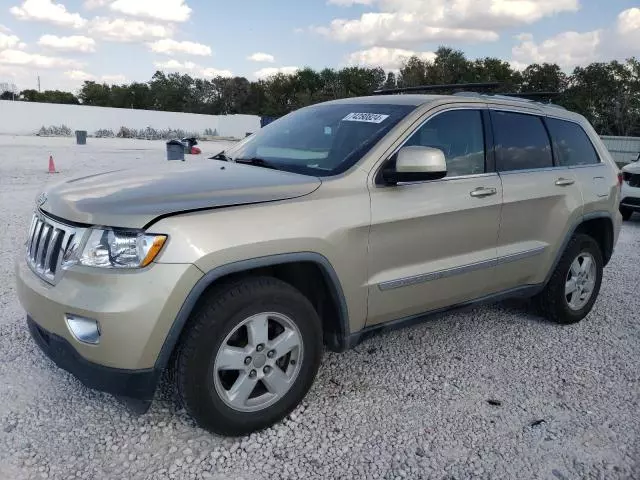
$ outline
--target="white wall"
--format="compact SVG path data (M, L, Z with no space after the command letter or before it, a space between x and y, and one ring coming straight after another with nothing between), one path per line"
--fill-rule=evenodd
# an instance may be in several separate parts
M66 125L72 130L86 130L90 135L100 129L109 129L116 133L123 127L138 129L152 128L157 129L181 129L186 131L203 133L205 129L217 130L218 135L242 138L249 132L253 133L260 129L260 117L252 115L237 115L215 116L195 114L111 108L12 101L0 101L0 134L31 135L39 131L41 127L45 127Z

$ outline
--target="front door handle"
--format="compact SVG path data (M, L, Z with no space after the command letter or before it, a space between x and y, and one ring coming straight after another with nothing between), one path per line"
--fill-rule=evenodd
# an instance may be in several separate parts
M576 182L572 179L562 178L563 177L556 179L555 185L560 186L569 186L574 184Z
M495 188L490 188L480 187L471 191L470 194L473 197L480 198L489 196L494 195L498 192Z

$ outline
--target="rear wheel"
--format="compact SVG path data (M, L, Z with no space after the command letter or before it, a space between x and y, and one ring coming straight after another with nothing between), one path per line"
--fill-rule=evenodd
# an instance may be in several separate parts
M590 235L578 234L573 236L545 288L537 299L540 308L546 317L559 323L568 324L575 323L583 319L591 310L598 295L601 284L603 271L603 258L598 244Z
M214 432L226 435L242 435L267 427L280 420L296 407L309 390L320 364L322 344L322 331L319 317L307 298L290 285L273 278L264 277L247 279L226 288L213 295L198 312L191 327L182 342L176 363L177 391L184 405L200 426Z
M628 221L632 216L634 211L627 207L620 207L620 212L624 221Z

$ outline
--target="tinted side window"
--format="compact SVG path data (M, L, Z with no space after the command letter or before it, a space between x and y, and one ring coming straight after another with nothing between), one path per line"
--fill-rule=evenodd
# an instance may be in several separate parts
M429 120L414 133L405 144L405 146L426 146L440 149L444 152L447 165L447 177L483 173L485 169L485 157L484 134L481 111L475 110L456 110L442 113Z
M508 171L541 168L545 168L553 166L552 152L549 137L541 118L533 115L496 111L492 111L491 115L493 124L496 153L496 166L499 171Z
M548 118L547 125L556 149L558 160L558 164L564 166L596 164L600 162L594 147L586 133L581 126L575 123L556 119Z

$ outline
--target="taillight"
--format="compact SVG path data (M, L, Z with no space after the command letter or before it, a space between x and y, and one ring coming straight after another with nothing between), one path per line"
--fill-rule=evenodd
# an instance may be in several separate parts
M618 174L618 186L621 187L623 182L623 178L624 178L623 172L619 171Z

